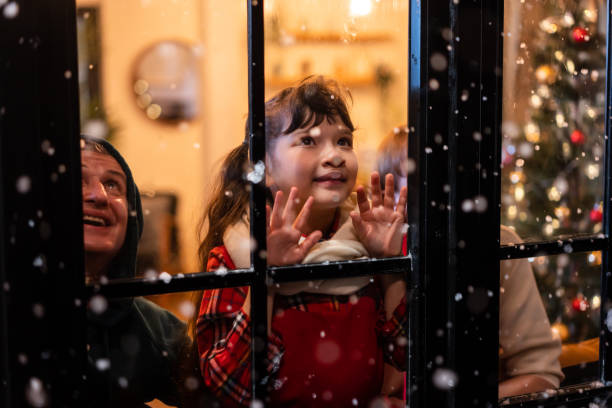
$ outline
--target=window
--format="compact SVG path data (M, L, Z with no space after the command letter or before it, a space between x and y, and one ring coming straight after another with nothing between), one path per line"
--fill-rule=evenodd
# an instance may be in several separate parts
M523 48L514 25L538 7L521 35L529 35L529 29L551 30L548 2L346 1L346 10L334 10L329 2L296 2L293 10L280 0L221 6L205 1L173 7L184 34L192 30L211 40L206 47L188 41L159 41L131 54L143 57L118 93L94 87L89 100L110 107L119 100L119 92L130 94L130 105L116 105L132 111L152 131L144 148L142 142L121 135L121 115L109 108L91 115L88 130L115 133L138 180L143 171L129 157L142 148L152 153L158 164L143 188L148 245L139 254L150 265L131 278L84 283L77 73L80 68L103 76L104 70L89 67L111 57L115 67L128 66L121 55L90 54L94 57L88 65L77 59L77 14L80 30L88 31L87 19L93 16L102 29L112 14L103 2L87 2L88 9L77 13L78 1L57 1L54 7L10 2L0 6L2 23L10 34L2 37L2 289L0 306L3 402L8 407L25 402L32 406L84 406L89 391L81 375L87 372L86 312L98 308L104 312L111 301L149 295L185 319L196 312L189 300L193 292L206 289L250 286L254 399L266 402L267 290L292 282L394 274L404 277L409 293L406 404L411 406L486 406L519 403L559 406L586 399L595 404L608 392L607 356L608 343L609 162L608 122L604 118L610 93L602 60L609 31L602 22L598 26L598 66L575 67L576 76L582 75L596 85L575 104L588 115L591 108L597 136L585 155L586 180L594 180L594 186L578 205L563 205L563 192L581 185L580 179L563 189L563 179L553 175L544 189L548 200L560 203L536 216L545 222L536 235L522 221L517 185L522 183L526 198L536 190L529 185L544 169L527 174L530 163L520 144L536 144L527 112L512 119L518 129L517 142L509 132L507 107L529 103L532 113L546 102L539 88L522 95L527 85L511 87L530 78L521 71L538 53L526 40ZM381 109L362 131L382 136L408 118L408 161L415 168L408 174L408 256L268 267L263 251L266 247L266 192L258 162L265 163L264 102L275 90L305 75L324 71L349 83L357 106L360 100L378 101L358 113ZM188 170L204 156L203 150L224 154L211 142L229 134L239 143L243 134L242 117L212 126L202 119L224 111L198 93L228 86L243 93L232 102L248 111L247 127L252 167L249 198L250 263L221 273L198 272L197 261L186 255L195 252L194 242L186 244L184 207L203 201L201 194L190 195L187 183L176 182L163 160L178 152L178 143L188 144L190 152L181 163ZM515 396L498 402L500 273L505 263L527 259L533 268L548 312L575 303L585 329L567 332L573 342L599 338L598 359L579 359L575 372L564 371L567 386L554 394ZM177 73L173 66L145 62L173 54L174 60L184 60L187 74L170 82L159 81ZM512 224L526 242L500 245L500 224ZM378 138L365 139L359 163L368 162L371 169ZM147 1L130 6L148 18L167 9ZM230 50L225 69L206 62L223 48ZM201 14L218 23L207 28L197 26ZM581 7L603 14L608 9L596 2ZM109 37L97 37L94 46L108 51ZM564 110L554 127L578 116ZM308 9L326 9L321 18L309 18ZM188 89L190 92L164 95L163 88ZM579 135L566 134L575 145L586 145ZM572 227L560 228L569 208ZM187 376L179 378L188 389L197 387ZM209 70L201 83L191 73ZM182 140L169 140L164 134L182 133ZM215 131L207 140L194 130ZM600 225L581 228L580 218ZM593 31L577 31L576 43ZM96 363L103 372L108 362L99 358ZM164 188L173 182L180 186L174 192ZM334 12L347 18L341 23L333 19ZM352 65L346 55L359 55ZM190 100L203 100L192 110ZM113 34L128 44L119 30ZM234 33L220 38L220 30Z

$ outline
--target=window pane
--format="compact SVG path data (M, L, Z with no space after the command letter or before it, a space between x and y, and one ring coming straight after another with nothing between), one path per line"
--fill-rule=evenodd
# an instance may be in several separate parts
M507 1L505 5L503 93L502 198L502 224L513 226L526 241L551 239L565 235L581 235L601 232L603 185L603 157L605 114L606 7L603 0L583 2L560 2L547 0L539 2L521 2Z
M119 150L129 166L141 194L145 230L139 243L136 275L154 277L164 272L171 274L198 272L204 268L197 251L203 242L202 253L206 256L210 248L223 244L223 232L213 231L206 242L208 222L198 228L207 204L219 196L233 202L212 212L217 227L228 217L238 222L240 210L232 214L227 208L239 208L248 214L248 205L243 202L248 195L242 175L250 172L243 155L234 161L237 184L217 188L222 161L232 149L240 146L245 137L245 122L248 111L247 32L246 2L215 2L195 0L176 2L139 1L123 2L104 0L94 2L77 0L78 51L82 133L92 136L105 138ZM248 235L241 241L248 252L250 245ZM248 265L233 258L238 268ZM196 230L202 235L196 239Z
M99 295L92 296L88 304L88 322L87 331L88 369L87 373L88 395L92 406L106 407L129 406L143 406L146 401L151 407L210 406L217 400L205 386L198 369L197 343L192 342L195 324L201 300L201 292L183 292L177 293L135 298L107 299Z
M88 304L88 351L89 361L88 382L91 386L91 398L103 406L135 405L156 399L157 406L187 404L198 400L201 406L208 406L217 400L223 407L233 401L250 401L250 366L251 329L250 296L246 287L230 288L111 300L98 295L91 298ZM269 289L272 300L268 358L270 397L278 406L286 406L288 401L301 401L307 404L314 400L321 400L332 406L367 406L375 400L402 399L407 339L403 328L406 324L405 290L400 275L382 275L363 282L353 282L354 287L347 291L350 282L343 280L330 285L330 281L304 282L278 285ZM385 299L382 294L382 288L388 288Z
M301 232L308 234L315 229L321 231L323 239L333 238L348 243L339 254L326 253L320 256L295 257L285 263L343 260L368 256L386 256L353 228L349 212L356 209L355 193L351 195L360 184L369 190L372 170L393 174L396 180L393 186L395 198L399 199L399 189L406 184L406 177L414 168L414 162L407 157L408 0L354 0L341 2L309 1L265 1L265 70L267 99L280 95L276 100L268 105L267 132L268 151L272 158L267 164L268 184L272 194L279 190L287 197L292 186L298 187L296 207L300 208L311 194L314 198L311 216ZM399 240L393 254L401 255L401 240ZM296 87L295 91L279 94L290 87Z
M549 385L539 391L543 391L547 388L568 387L578 384L596 382L599 374L599 341L601 297L601 252L588 253L564 254L553 256L539 256L532 258L501 261L500 277L500 396L523 394L527 391L538 391L533 379L521 376L529 373L547 381ZM503 381L521 379L529 386L521 383L514 387Z
M274 305L272 311L272 339L284 350L278 370L272 375L270 397L277 406L302 405L349 406L370 406L376 399L393 398L402 399L407 338L401 327L406 321L405 287L401 275L383 275L363 281L359 279L326 280L310 282L298 282L276 285L272 290L274 294ZM389 288L386 299L382 297L382 287Z

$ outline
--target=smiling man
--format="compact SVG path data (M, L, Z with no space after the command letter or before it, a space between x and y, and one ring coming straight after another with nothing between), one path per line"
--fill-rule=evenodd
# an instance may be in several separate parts
M98 281L106 273L109 266L125 242L126 231L128 222L128 198L127 177L119 163L101 144L83 141L82 160L83 218L86 276L88 281ZM136 201L135 193L130 190L132 203ZM142 220L134 220L135 223L142 224Z
M184 406L181 392L187 379L184 364L191 342L186 333L186 325L168 311L141 297L116 299L105 299L100 296L94 296L89 303L87 336L88 344L88 370L87 379L90 407L144 407L146 402L158 399L170 405ZM127 164L118 152L106 141L83 137L81 141L83 220L86 280L91 283L107 279L134 277L136 266L136 252L143 225L143 219L139 193Z

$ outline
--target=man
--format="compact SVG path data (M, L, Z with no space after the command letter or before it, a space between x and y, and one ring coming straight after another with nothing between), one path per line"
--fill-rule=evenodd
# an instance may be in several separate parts
M143 407L147 401L158 399L169 405L180 405L179 390L185 385L184 371L179 376L179 362L185 359L191 343L186 333L186 326L171 313L140 297L107 300L97 294L89 301L88 316L88 365L87 384L91 406L102 407ZM139 193L128 166L122 157L108 142L84 137L81 141L83 215L86 281L91 283L107 279L128 278L135 275L137 244L143 229L143 219Z

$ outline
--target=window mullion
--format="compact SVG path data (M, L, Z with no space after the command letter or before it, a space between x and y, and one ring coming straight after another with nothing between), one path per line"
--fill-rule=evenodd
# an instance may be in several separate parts
M253 400L264 400L266 393L266 385L262 380L266 378L266 370L265 359L267 351L267 288L266 284L267 262L265 256L259 256L266 253L266 219L265 176L259 182L251 184L250 199L250 231L252 239L251 252L251 262L255 277L251 290L251 326L252 340L251 344L252 356L252 382ZM263 0L247 0L248 17L248 63L249 115L248 122L250 141L250 155L253 172L263 172L265 160L265 104L264 61L264 35Z
M604 157L604 190L603 203L604 207L603 216L603 233L608 240L606 247L602 252L602 260L601 297L605 306L600 313L600 325L601 329L600 340L600 375L601 381L605 384L612 380L612 365L608 361L612 354L612 333L611 329L607 323L609 306L612 301L612 277L609 272L610 268L610 240L612 208L611 210L612 192L612 148L610 138L612 127L612 116L610 112L612 108L612 69L610 57L612 50L612 16L607 12L606 60L606 102L604 118L606 116L606 136L604 139ZM607 1L606 10L610 10L612 6L611 2Z

